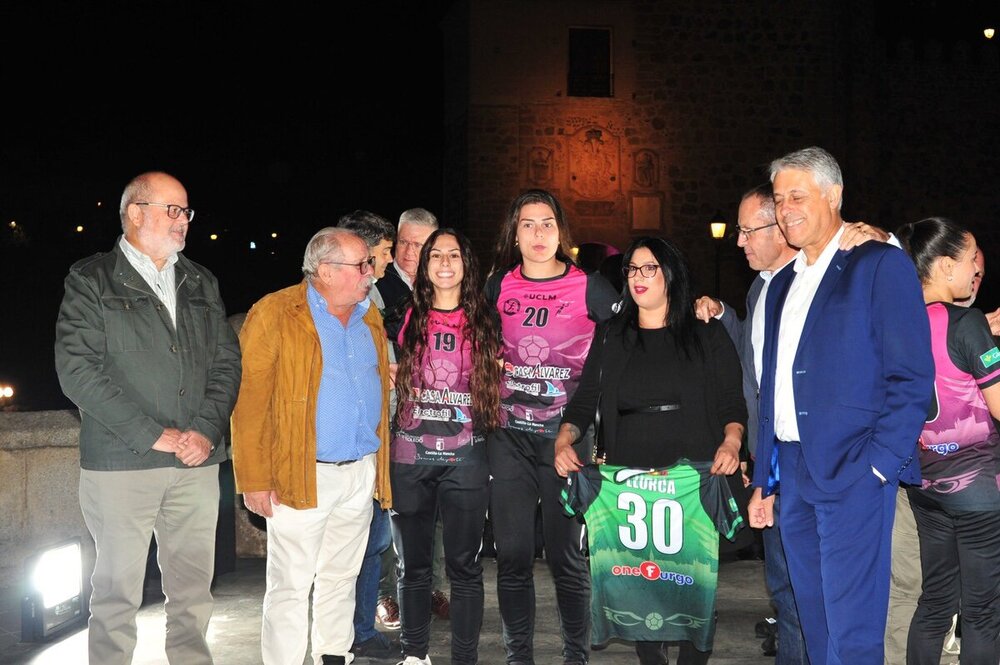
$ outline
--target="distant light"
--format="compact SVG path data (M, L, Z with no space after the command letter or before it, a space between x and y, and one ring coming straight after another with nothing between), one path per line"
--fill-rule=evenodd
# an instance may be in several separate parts
M214 233L210 235L210 239L214 241L218 239L218 235Z
M250 244L250 248L251 250L255 250L257 247L255 242L251 240Z
M84 227L82 225L78 225L76 228L76 232L81 233L84 231Z
M983 30L983 32L986 39L992 39L994 36L995 32L994 28L990 27L989 27Z
M579 251L579 247L577 246L573 246L570 251L574 258L578 257Z
M102 206L102 202L100 201L97 202L97 207L101 207Z
M272 232L271 234L271 238L273 239L278 237L278 235L276 232Z
M13 220L9 222L9 227L12 228L12 229L17 227L17 225L16 221Z
M12 386L6 385L2 385L4 386L0 386L0 398L8 399L14 396L14 390Z

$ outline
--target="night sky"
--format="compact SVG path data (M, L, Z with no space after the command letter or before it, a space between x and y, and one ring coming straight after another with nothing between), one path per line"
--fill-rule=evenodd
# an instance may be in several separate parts
M66 271L72 263L95 252L109 250L121 230L116 208L124 185L137 173L156 169L171 172L185 184L196 215L184 254L216 272L229 313L243 312L265 293L299 281L302 250L314 231L356 208L368 208L395 221L402 209L421 205L437 212L442 209L443 39L440 22L453 0L377 0L365 3L301 3L131 2L95 9L82 2L12 1L0 5L0 323L0 382L16 386L18 409L70 408L58 387L52 361L54 325ZM927 36L974 40L985 15L996 18L996 1L972 0L956 12L952 3L912 0L902 3L878 3L876 33L891 46L893 40ZM537 39L526 16L524 39Z
M185 254L216 272L229 313L242 312L265 293L299 281L302 251L311 233L355 208L368 208L393 220L408 207L441 208L442 97L441 20L445 4L393 1L345 10L341 3L318 3L290 13L284 2L248 14L248 4L123 3L117 12L82 7L82 3L34 3L0 8L0 98L4 113L0 160L0 381L15 385L20 409L71 407L60 393L52 364L54 325L66 270L77 259L111 248L120 230L117 207L123 187L132 176L151 169L167 170L184 182L197 215L190 229Z

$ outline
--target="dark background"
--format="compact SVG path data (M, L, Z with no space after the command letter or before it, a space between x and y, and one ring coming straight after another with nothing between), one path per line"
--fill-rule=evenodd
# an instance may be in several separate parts
M197 216L190 229L185 254L216 272L229 313L245 312L261 295L299 280L302 251L311 233L357 207L371 209L394 221L404 208L420 206L439 212L444 209L444 38L440 21L455 0L377 0L357 7L342 3L298 3L134 2L88 7L78 2L8 2L0 6L0 380L16 387L16 409L70 408L58 387L52 361L54 324L67 268L78 259L111 248L121 230L117 210L122 188L134 175L152 169L169 171L184 183ZM877 2L875 34L890 55L899 43L933 43L945 49L982 39L982 26L999 17L996 0L963 2ZM988 276L977 305L990 310L998 305ZM536 39L531 16L525 16L523 39ZM914 182L912 196L921 197L934 183ZM742 255L733 249L728 265L743 265ZM966 220L977 232L992 219ZM733 208L732 201L721 201L719 209Z
M209 3L130 3L102 11L68 2L5 5L0 11L0 100L5 118L0 143L0 382L15 385L18 409L70 408L58 387L52 363L54 324L67 268L78 259L111 248L121 230L117 210L122 188L134 175L151 169L165 170L182 180L196 213L184 254L216 272L229 313L243 312L264 293L299 281L302 250L312 233L355 208L369 208L394 221L402 210L417 205L440 211L442 171L442 38L439 25L445 4L393 1L345 9L342 3L307 4L293 11L283 2L264 9Z

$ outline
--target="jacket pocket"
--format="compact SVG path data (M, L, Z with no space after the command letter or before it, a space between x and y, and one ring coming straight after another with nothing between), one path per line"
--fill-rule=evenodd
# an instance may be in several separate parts
M837 415L837 419L847 424L869 429L873 429L877 422L880 413L875 410L862 407L839 404L834 407L834 411Z
M156 316L150 297L146 296L127 297L103 296L102 301L105 317L105 327L107 350L111 353L146 351L151 348L151 336L152 332L151 317Z
M188 348L194 351L204 351L208 353L208 360L212 357L218 333L213 323L213 309L212 304L207 298L194 296L189 298L187 302L187 312L185 316L187 328L186 333L186 343Z

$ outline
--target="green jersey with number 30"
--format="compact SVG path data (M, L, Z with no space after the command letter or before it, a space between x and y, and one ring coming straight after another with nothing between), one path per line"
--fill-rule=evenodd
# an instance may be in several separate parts
M592 642L599 645L614 637L636 641L691 641L697 650L711 650L715 630L714 611L717 580L719 533L731 540L744 523L724 477L710 475L711 463L695 463L684 460L669 468L650 470L607 465L587 466L570 476L562 497L567 514L584 516L587 526L592 584Z

